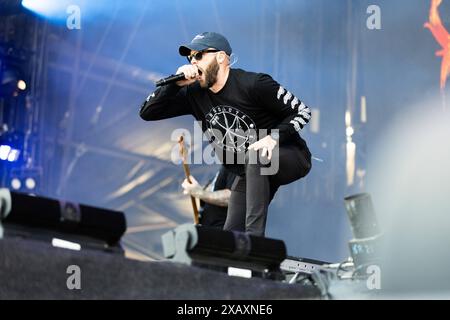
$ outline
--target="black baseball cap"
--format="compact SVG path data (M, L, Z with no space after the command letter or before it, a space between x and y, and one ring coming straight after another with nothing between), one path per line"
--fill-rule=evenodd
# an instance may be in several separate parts
M196 35L190 43L179 47L179 51L180 55L184 56L188 56L192 50L196 51L200 51L205 50L209 48L213 48L222 51L226 52L227 55L231 55L232 51L231 47L227 39L223 35L213 32L203 32L202 34Z

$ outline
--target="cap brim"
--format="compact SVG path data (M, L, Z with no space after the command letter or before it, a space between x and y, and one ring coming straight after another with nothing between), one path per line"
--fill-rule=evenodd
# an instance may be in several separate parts
M192 50L197 51L201 51L209 48L208 46L200 44L201 43L194 43L196 44L183 45L179 47L179 54L182 56L189 56Z

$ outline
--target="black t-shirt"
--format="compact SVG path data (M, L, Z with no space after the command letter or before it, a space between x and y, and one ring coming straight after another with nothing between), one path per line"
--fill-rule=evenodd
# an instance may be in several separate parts
M223 229L227 215L227 211L228 207L223 207L201 201L200 202L200 222L203 226L207 226L216 227ZM222 166L215 179L213 189L212 191L216 191L228 189L231 190L232 185L236 177L237 176Z
M220 160L232 171L241 174L242 166L231 165L223 161L227 153L240 154L246 151L247 146L268 134L279 138L280 145L295 143L301 148L307 148L305 141L300 137L299 132L309 121L311 117L310 109L301 101L266 74L249 72L239 69L230 69L229 75L225 85L219 92L215 93L208 89L201 88L198 82L184 87L180 87L174 84L161 87L151 94L143 104L140 110L140 116L145 120L158 120L190 114L202 123L202 129L210 139ZM278 130L278 135L274 135L274 129ZM224 152L223 154L217 153L221 148ZM259 131L266 128L266 133Z

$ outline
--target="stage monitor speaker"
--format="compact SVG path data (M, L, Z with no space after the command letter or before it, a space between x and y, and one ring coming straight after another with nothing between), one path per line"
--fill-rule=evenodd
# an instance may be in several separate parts
M286 248L284 242L280 240L254 236L241 232L225 231L214 228L203 227L190 224L184 224L166 233L162 237L162 242L165 257L173 261L191 265L228 267L232 267L246 269L261 273L272 274L281 273L280 268L280 264L286 257Z
M3 226L5 234L9 226L13 230L27 230L26 234L43 232L64 234L92 239L111 247L116 246L126 230L126 221L124 213L116 211L94 207L86 205L25 194L11 191L7 189L0 189L0 222ZM35 230L30 233L29 230Z

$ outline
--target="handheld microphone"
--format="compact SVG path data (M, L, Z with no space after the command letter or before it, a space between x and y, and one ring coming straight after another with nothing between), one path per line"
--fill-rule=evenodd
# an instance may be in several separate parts
M171 75L168 77L161 79L156 82L156 87L167 85L178 81L186 79L184 73L181 73L176 75Z

